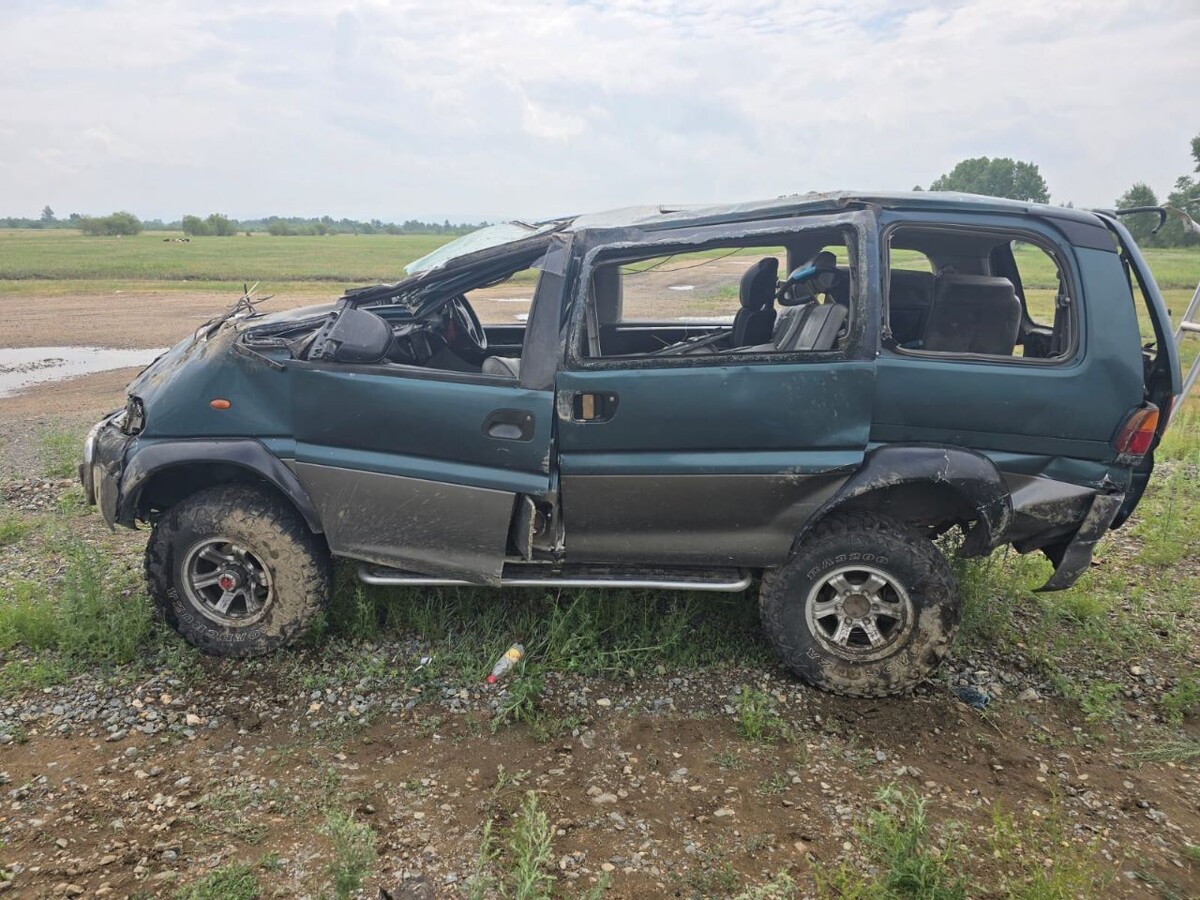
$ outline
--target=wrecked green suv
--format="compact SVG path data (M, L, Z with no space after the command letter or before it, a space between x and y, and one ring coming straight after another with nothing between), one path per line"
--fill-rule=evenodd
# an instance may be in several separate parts
M330 598L332 558L354 559L368 584L596 587L742 592L758 581L762 622L788 668L814 685L857 697L902 693L935 669L951 644L961 612L955 579L934 538L959 528L961 554L982 556L1002 545L1044 553L1056 566L1044 590L1068 588L1088 567L1096 541L1130 517L1150 478L1154 450L1183 386L1167 310L1137 246L1114 215L953 194L819 194L722 207L638 209L484 228L412 263L403 281L351 290L332 304L266 315L244 301L163 355L128 387L128 404L91 430L81 472L86 491L110 525L153 525L145 557L149 590L167 621L195 645L214 654L249 657L296 640Z

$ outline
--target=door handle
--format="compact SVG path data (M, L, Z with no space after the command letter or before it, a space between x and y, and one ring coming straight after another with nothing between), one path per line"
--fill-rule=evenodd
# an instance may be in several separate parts
M576 392L572 398L572 420L579 422L606 422L612 419L615 414L619 399L617 394L608 392Z
M535 431L536 421L534 416L529 410L513 409L499 409L490 413L484 421L482 431L487 437L498 440L526 442L532 440Z

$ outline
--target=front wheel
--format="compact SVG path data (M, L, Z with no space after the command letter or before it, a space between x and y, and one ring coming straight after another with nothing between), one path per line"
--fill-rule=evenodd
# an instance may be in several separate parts
M761 582L760 611L764 628L789 669L809 683L835 693L863 697L880 697L906 692L937 669L950 646L959 623L960 603L956 582L944 557L928 539L906 524L886 516L867 513L836 513L816 524L783 566L767 573Z
M292 643L307 629L319 611L327 605L331 590L331 561L320 537L312 533L295 511L279 497L251 486L230 484L202 490L175 505L155 524L146 551L146 575L149 592L166 622L196 647L218 656L245 657L262 655Z

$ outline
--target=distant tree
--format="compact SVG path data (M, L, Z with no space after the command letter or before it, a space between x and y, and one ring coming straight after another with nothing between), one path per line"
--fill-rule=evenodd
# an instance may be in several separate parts
M52 225L57 221L53 210L48 204L43 208L40 219L43 224Z
M125 211L119 211L111 214L107 217L108 223L108 233L114 235L135 235L141 232L143 228L141 221L132 213Z
M214 213L209 215L205 221L208 228L208 233L217 236L231 236L236 234L237 230L237 222L223 215Z
M81 216L78 223L84 234L93 235L118 236L127 236L135 235L141 232L143 227L141 221L131 213L124 211L119 211L103 217Z
M1159 246L1162 242L1159 235L1152 235L1151 232L1158 223L1158 214L1147 214L1126 216L1121 219L1140 246ZM1153 189L1143 182L1137 182L1116 200L1116 208L1120 210L1146 206L1159 206L1159 201Z
M1048 204L1050 195L1046 184L1036 164L1016 161L1010 158L989 158L985 156L961 161L950 171L931 183L930 190L939 191L958 191Z
M192 236L208 236L211 232L208 223L199 217L194 215L186 215L182 218L181 227L185 235Z

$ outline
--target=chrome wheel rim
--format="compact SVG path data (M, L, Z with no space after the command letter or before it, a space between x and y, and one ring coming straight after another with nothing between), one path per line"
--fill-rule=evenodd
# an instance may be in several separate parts
M258 555L242 544L225 537L213 537L199 542L186 553L182 568L182 581L185 592L193 605L211 620L227 624L244 625L257 620L265 614L274 596L270 572Z
M874 660L890 655L904 642L914 627L914 609L908 593L894 577L879 569L864 564L837 568L821 578L811 589L806 600L806 613L810 632L829 651L843 658L862 661Z

